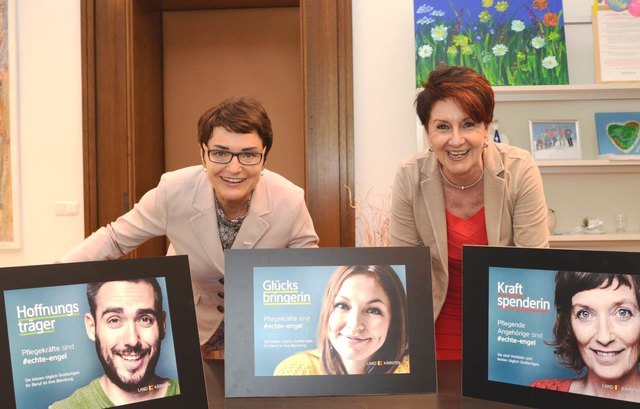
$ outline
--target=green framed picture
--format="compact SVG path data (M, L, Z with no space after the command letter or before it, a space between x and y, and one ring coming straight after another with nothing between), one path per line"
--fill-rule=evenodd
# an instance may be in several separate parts
M527 85L552 85L569 83L562 0L519 0L505 1L483 0L454 0L448 3L430 0L414 0L415 55L416 63L416 87L422 87L430 72L441 66L456 65L473 68L487 78L493 86Z

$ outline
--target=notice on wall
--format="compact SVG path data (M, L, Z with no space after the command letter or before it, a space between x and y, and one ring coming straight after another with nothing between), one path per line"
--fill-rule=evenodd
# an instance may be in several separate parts
M594 15L593 21L596 65L596 81L601 82L640 82L640 17L635 17L626 11L617 12L607 8L600 8Z

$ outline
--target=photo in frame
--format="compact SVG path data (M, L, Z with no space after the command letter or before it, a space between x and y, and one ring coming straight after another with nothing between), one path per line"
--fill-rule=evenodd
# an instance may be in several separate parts
M0 153L0 249L16 250L22 247L20 192L18 117L17 90L16 35L17 31L16 22L16 0L0 0Z
M164 257L0 268L0 358L4 363L0 368L0 382L6 386L2 407L9 409L29 409L85 406L147 408L208 408L187 256ZM108 392L125 383L130 402L116 400L122 396Z
M640 316L638 312L640 277L640 253L605 251L519 248L513 247L465 246L463 250L464 279L463 286L463 395L537 408L628 408L631 402L640 402L640 392L637 351L640 346ZM605 341L597 331L596 323L609 329Z
M578 120L530 120L529 125L531 149L532 154L536 160L570 160L581 159L582 156Z
M602 158L640 159L640 112L607 112L599 113L594 113L595 119L599 157Z
M225 345L225 394L226 398L282 396L330 396L437 392L429 249L422 247L361 247L356 248L226 250L225 255L225 336L236 341Z

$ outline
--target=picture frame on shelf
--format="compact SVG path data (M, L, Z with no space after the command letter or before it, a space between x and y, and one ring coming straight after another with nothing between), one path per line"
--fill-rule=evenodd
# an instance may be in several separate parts
M640 159L640 112L595 112L595 119L599 158L608 159Z
M529 124L531 147L532 154L536 160L578 160L582 158L581 147L581 139L579 129L579 124L577 120L561 119L556 120L530 120Z

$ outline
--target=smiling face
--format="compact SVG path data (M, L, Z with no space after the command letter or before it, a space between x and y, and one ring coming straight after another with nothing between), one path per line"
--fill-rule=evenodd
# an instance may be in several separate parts
M596 376L602 380L610 382L622 380L626 376L636 376L639 353L640 331L640 312L635 292L633 289L614 280L610 286L597 288L580 292L574 295L572 299L571 325L577 342L580 354L587 367L589 377Z
M96 343L96 350L105 372L107 382L125 391L134 392L140 387L148 385L155 375L155 369L160 353L160 346L165 330L164 312L154 310L155 301L153 287L148 283L140 282L117 281L104 283L96 295L96 315L86 314L85 321L88 335Z
M333 307L328 320L329 332L328 336L331 343L340 356L349 373L355 373L348 369L357 367L363 369L366 362L385 342L391 321L390 299L376 279L370 276L362 274L355 274L345 280L334 300Z
M256 132L244 134L231 132L223 127L215 127L207 144L203 146L203 159L207 172L208 178L214 190L216 197L227 217L234 218L241 215L246 209L246 205L252 193L260 179L260 174L263 168L264 160L256 165L241 165L237 157L233 157L228 164L221 164L210 161L206 151L211 150L229 151L235 153L245 152L262 153L264 148L261 138Z
M433 106L430 117L426 126L427 137L447 179L459 185L467 185L474 182L481 175L483 168L482 153L484 144L488 138L488 125L481 122L476 122L455 103L453 99L446 99L436 102Z

